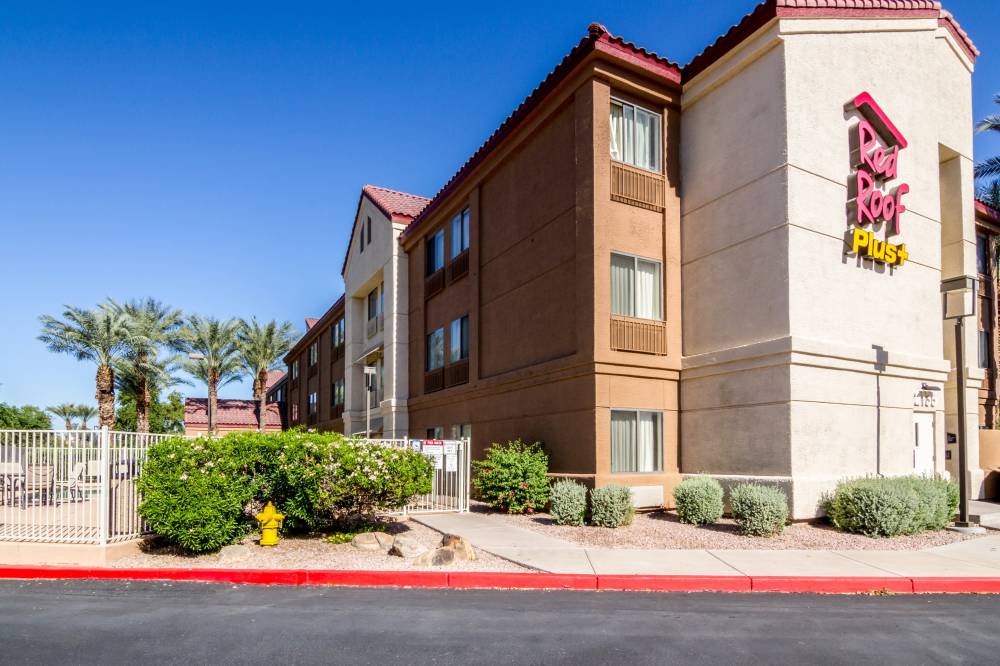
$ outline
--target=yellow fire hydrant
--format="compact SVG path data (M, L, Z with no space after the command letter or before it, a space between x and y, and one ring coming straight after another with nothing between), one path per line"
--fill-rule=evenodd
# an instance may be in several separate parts
M261 532L260 546L273 546L279 543L278 531L281 527L284 516L277 512L272 502L268 502L263 511L255 516L259 523Z

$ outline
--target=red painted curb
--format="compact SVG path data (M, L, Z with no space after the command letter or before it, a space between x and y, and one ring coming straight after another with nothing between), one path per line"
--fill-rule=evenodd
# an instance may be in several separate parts
M455 572L448 574L449 587L456 588L494 588L517 589L557 589L594 590L598 589L597 576L590 574L559 574L537 573L501 572Z
M1000 579L994 578L984 578L966 577L960 578L938 577L913 578L914 592L921 593L1000 593Z
M597 575L597 589L602 590L639 591L707 591L730 592L748 592L752 590L750 578L745 576L698 576L676 575Z
M913 593L913 579L896 577L800 577L754 576L751 580L751 590L755 592L799 592L837 594L865 593L883 591L898 593Z
M965 593L1000 594L1000 578L968 577L935 577L913 578L873 577L688 576L624 575L579 575L538 573L337 570L184 569L177 568L127 569L88 567L28 566L0 565L0 579L77 580L160 580L269 585L319 585L373 587L408 587L470 589L550 589L685 592L770 592L850 594L886 591L896 593Z

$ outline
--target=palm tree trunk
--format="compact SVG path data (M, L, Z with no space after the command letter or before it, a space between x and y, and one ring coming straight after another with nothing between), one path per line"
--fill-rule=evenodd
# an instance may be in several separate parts
M217 370L211 369L208 374L208 390L209 396L208 401L209 405L208 420L209 433L214 434L216 431L217 409L217 388L219 376Z
M73 428L72 422L71 418L66 417L64 421L65 426L65 430L69 431L74 429Z
M113 370L110 365L99 365L96 374L96 399L98 403L99 415L100 423L101 427L113 428L115 419L114 376Z
M253 387L254 397L258 402L258 411L259 431L264 432L266 428L266 382L267 372L262 369L255 378Z

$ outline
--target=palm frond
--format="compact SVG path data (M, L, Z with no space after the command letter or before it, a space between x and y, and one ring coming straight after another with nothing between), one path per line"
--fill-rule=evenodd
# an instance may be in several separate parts
M1000 114L994 114L986 117L975 125L976 132L996 131L1000 132Z
M109 365L124 352L128 334L126 318L122 313L103 308L91 310L66 305L61 320L45 314L39 318L43 327L38 337L52 352L70 354L79 360L88 360L101 365Z
M975 165L974 172L975 178L986 178L1000 176L1000 156L993 156Z

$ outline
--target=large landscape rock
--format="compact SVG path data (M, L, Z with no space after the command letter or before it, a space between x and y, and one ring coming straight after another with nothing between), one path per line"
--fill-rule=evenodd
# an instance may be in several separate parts
M413 562L415 566L441 566L453 563L456 559L456 552L454 549L445 547L426 552L418 557Z
M395 537L388 552L391 555L407 558L412 558L420 556L427 552L428 549L411 537L400 535Z
M352 545L360 550L371 551L384 551L388 550L392 543L393 539L391 536L383 532L365 532L356 535L352 540Z
M445 548L450 548L455 551L455 555L457 559L466 560L476 560L477 558L473 547L463 537L453 534L445 534L441 540L440 547Z
M219 552L218 559L221 564L226 564L247 561L252 555L250 547L242 544L224 546Z

